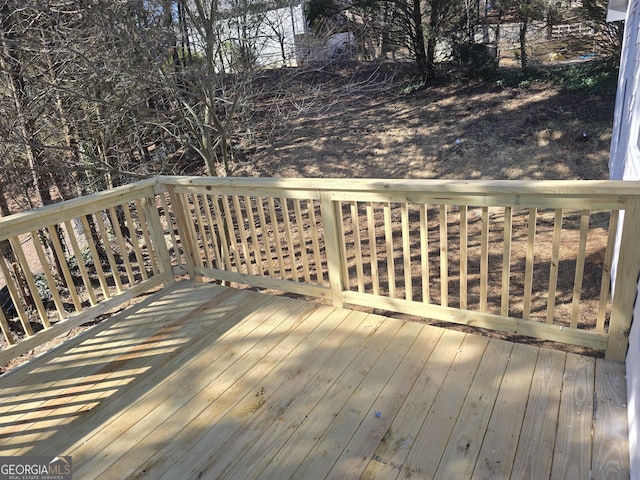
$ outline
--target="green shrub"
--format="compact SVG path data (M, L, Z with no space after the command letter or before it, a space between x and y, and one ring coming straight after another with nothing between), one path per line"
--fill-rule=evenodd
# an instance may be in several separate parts
M592 60L579 63L545 68L532 68L525 70L510 68L501 68L484 78L501 86L526 88L536 84L545 83L556 85L568 91L585 91L593 93L615 94L617 89L618 68L610 62L598 60Z

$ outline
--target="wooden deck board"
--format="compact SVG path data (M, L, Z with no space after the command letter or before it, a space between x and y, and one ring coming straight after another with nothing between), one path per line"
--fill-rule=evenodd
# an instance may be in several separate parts
M423 326L418 324L404 323L373 365L367 374L357 386L348 401L339 411L328 428L299 468L295 472L292 478L304 479L313 478L358 478L352 473L359 468L351 464L355 455L362 455L366 461L369 457L367 447L352 445L362 439L354 440L361 427L373 429L372 435L375 442L380 443L386 430L381 431L381 424L390 423L394 415L390 406L384 396L389 394L387 385L392 384L400 391L407 389L407 385L401 386L397 385L393 377L400 365L406 358L406 353L413 345ZM404 378L410 387L416 377L412 377L413 370L409 364L409 368L402 368L401 372L410 378ZM336 468L344 468L344 472L335 472ZM323 455L316 455L319 450Z
M596 362L596 372L594 418L593 474L595 478L623 478L629 467L628 432L628 424L626 420L626 407L627 399L625 394L626 378L618 363L598 358Z
M260 379L258 388L250 391L235 408L225 415L225 425L217 425L213 428L203 430L207 432L199 438L195 448L164 472L161 478L176 478L185 472L189 476L209 478L218 478L232 468L237 459L241 456L265 435L272 424L282 422L288 415L296 415L290 405L299 396L304 396L310 387L309 378L316 375L326 360L325 356L330 350L322 348L324 341L335 329L339 320L336 315L328 315L323 307L324 316L317 314L307 319L305 328L301 326L278 346L284 348L288 341L296 345L285 358L276 351L273 360L283 360L271 369L251 372L252 376Z
M234 454L235 444L230 443L224 446L234 464L229 466L228 476L245 479L266 478L264 470L280 463L273 460L273 453L283 448L290 440L293 432L298 432L302 424L307 422L310 412L321 400L336 380L337 376L356 355L361 344L355 331L372 328L362 322L367 318L364 313L354 312L346 317L335 312L345 320L326 339L319 348L317 361L315 356L309 358L309 362L318 365L318 370L301 364L298 370L301 375L297 383L302 385L301 389L288 389L280 400L271 396L268 400L270 415L276 415L277 421L273 421L261 431L260 436L252 439L251 443L243 451L242 455Z
M439 392L431 407L413 446L410 451L403 468L403 473L419 478L434 478L440 461L446 449L457 419L478 367L479 359L483 356L488 342L486 338L474 336L466 336Z
M423 370L402 405L394 420L393 427L389 429L386 436L377 449L364 473L363 478L390 479L395 479L402 468L410 451L420 431L422 424L446 377L449 369L456 356L464 337L462 333L450 330L446 330L437 336L439 340L432 354L424 364Z
M213 371L203 377L205 385L187 385L175 392L170 385L163 387L163 395L170 397L154 411L158 418L144 417L137 427L126 432L126 438L132 442L130 448L123 448L120 442L114 445L112 455L103 463L107 468L100 473L110 478L124 478L134 473L142 461L148 465L145 471L155 478L155 473L167 460L178 461L172 455L177 444L184 449L184 455L191 455L196 452L200 453L197 447L202 446L198 433L207 431L209 425L217 424L222 431L219 440L225 440L223 427L231 428L230 417L239 412L248 414L261 399L252 397L259 389L259 372L274 368L281 355L289 352L285 349L291 345L281 345L288 333L314 307L309 305L282 305L275 319L276 325L273 331L264 334L260 333L253 338L252 348L229 368L221 372ZM181 374L191 378L202 370L192 367L184 368L178 366ZM209 369L216 361L216 352L207 352L208 363L200 368ZM238 339L231 335L228 341L242 343L242 339ZM241 399L247 399L251 405L240 404ZM176 409L170 408L176 403L180 406ZM105 457L104 451L100 453L101 459Z
M592 358L569 354L566 363L561 396L558 423L551 475L555 478L591 478L591 441L584 441L592 438L593 395L595 362Z
M538 350L527 345L517 344L513 347L506 370L500 385L496 400L477 461L472 478L480 480L490 478L509 478L511 471L529 395L537 357ZM513 420L509 422L504 421L505 414Z
M500 341L491 340L479 365L474 378L447 445L439 464L436 478L469 478L473 473L477 458L479 454L487 427L513 346L512 344Z
M389 335L395 332L400 327L400 323L384 321L382 317L368 316L362 324L365 328L364 335L354 338L354 354L338 369L336 378L326 385L327 389L321 398L314 403L310 403L304 411L304 420L292 434L288 441L275 454L267 467L261 474L260 478L290 478L313 450L315 444L329 427L336 413L348 400L352 393L354 385L358 385L362 377L367 374L380 351L384 349L389 342Z
M629 470L623 364L517 344L375 315L207 284L179 282L72 341L0 379L0 455L73 455L74 478L243 478L399 478L626 478Z
M154 364L154 360L170 356L180 338L175 331L183 319L208 298L196 290L197 300L191 300L186 294L192 294L193 290L183 291L185 303L172 310L179 319L168 325L165 316L157 314L157 306L141 311L139 316L120 328L97 331L95 337L87 339L87 343L79 346L67 345L57 353L62 354L48 360L44 357L33 362L32 368L19 370L15 378L7 376L10 386L20 381L30 381L23 395L18 395L11 401L3 397L2 405L13 404L13 410L8 414L2 413L2 429L0 433L0 444L6 454L14 455L23 454L33 443L50 435L62 424L69 423L83 416L83 424L91 415L86 415L100 400L116 391L122 392L135 376L144 375ZM1 389L6 394L20 387ZM148 325L153 319L157 319L154 325ZM25 396L30 399L24 404ZM40 395L46 389L47 395ZM126 369L118 367L126 364Z

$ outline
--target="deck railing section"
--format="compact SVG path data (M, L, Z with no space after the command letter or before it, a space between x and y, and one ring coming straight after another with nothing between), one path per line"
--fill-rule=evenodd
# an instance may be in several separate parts
M633 184L602 181L487 182L264 179L197 179L164 179L180 218L189 218L175 228L187 233L184 248L185 267L192 275L315 296L330 297L336 305L353 304L557 341L606 351L609 358L623 359L640 259L637 244L640 233L636 212L640 190ZM616 230L625 210L628 214L623 235L616 302L612 303L610 278Z
M608 359L624 359L640 263L640 188L629 182L587 181L475 181L363 180L161 177L0 220L0 241L5 253L0 261L0 278L10 304L0 316L3 339L0 364L149 290L182 275L330 299L336 305L351 304L498 330L604 350ZM611 296L610 272L615 267L614 246L617 230L621 231L615 295Z
M155 181L147 181L17 215L0 219L0 282L5 300L0 311L0 326L2 334L1 364L23 353L109 311L148 290L174 279L163 236L157 233L162 229L153 189Z
M177 255L183 259L185 271L195 277L204 277L319 297L330 297L322 212L317 192L280 190L267 188L257 193L234 184L233 186L189 185L179 183L169 186L166 193L175 231L181 232Z

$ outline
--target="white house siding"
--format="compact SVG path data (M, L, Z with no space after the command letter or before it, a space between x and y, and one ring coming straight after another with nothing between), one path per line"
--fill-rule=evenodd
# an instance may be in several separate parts
M610 162L610 177L617 180L640 181L640 100L638 96L640 85L640 49L638 45L640 41L640 0L632 0L627 10L623 0L610 0L609 20L621 20L621 11L626 13L625 33L622 53L614 120ZM634 318L629 337L629 348L626 361L629 426L629 440L631 479L640 479L640 299L637 298L634 310ZM612 273L615 282L615 269Z

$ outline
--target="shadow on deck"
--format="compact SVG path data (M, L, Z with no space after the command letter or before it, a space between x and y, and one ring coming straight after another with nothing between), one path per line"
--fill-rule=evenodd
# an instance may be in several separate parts
M75 478L275 478L528 478L629 478L624 364L503 341L375 315L209 284L181 281L0 379L0 455L72 455Z

